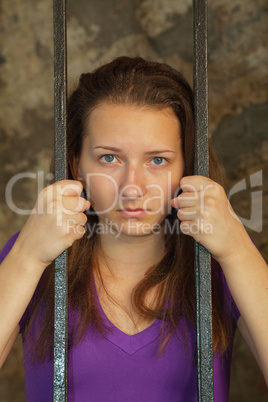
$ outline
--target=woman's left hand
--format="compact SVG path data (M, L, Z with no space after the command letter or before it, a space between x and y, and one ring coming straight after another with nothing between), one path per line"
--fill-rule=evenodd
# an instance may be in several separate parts
M241 222L234 212L230 204L223 187L214 181L206 177L196 175L183 177L180 182L182 193L171 201L172 206L178 209L177 215L181 222L180 227L182 233L192 236L197 241L207 248L215 259L219 261L227 258L233 254L238 252L244 237L248 237L247 233Z

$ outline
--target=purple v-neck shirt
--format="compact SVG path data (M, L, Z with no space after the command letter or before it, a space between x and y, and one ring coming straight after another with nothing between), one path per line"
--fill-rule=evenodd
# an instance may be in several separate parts
M178 329L171 337L166 346L163 353L159 355L158 351L161 328L161 321L157 320L145 330L134 335L128 335L117 328L109 321L98 300L99 311L106 326L110 329L102 334L93 329L89 331L81 343L71 348L69 352L68 377L68 402L75 402L146 402L197 402L197 375L196 368L193 358L196 340L194 327L190 324L190 341L186 349L184 340L180 335L180 330L186 325L186 321L182 319ZM53 366L53 361L44 363L33 366L25 364L25 386L27 402L52 402ZM214 373L214 402L227 402L229 389L230 369L232 348L222 356L215 354L213 359ZM0 254L0 262L4 259L12 247L17 237L15 234L8 242ZM69 313L71 325L75 322L77 315L72 309ZM20 324L22 336L24 329L24 321L23 316ZM236 308L236 321L240 315ZM24 340L23 346L25 352L26 344Z

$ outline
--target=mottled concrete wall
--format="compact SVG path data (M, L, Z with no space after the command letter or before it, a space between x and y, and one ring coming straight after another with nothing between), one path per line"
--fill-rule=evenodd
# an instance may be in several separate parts
M263 214L258 216L258 228L263 222L263 228L258 232L249 229L250 234L265 257L268 258L267 232L267 187L268 147L267 128L268 124L268 81L267 66L268 0L210 0L209 4L209 38L208 47L209 69L209 112L210 132L219 155L226 169L231 187L245 178L249 188L251 174L262 170L262 186L257 188L263 191ZM14 213L7 205L5 199L5 188L11 177L21 172L48 172L53 145L53 58L52 1L42 0L2 0L0 4L1 19L0 76L1 99L0 116L0 157L1 165L0 188L0 248L13 233L21 228L27 216ZM71 89L81 72L88 71L119 55L140 56L148 59L166 62L183 73L192 82L192 17L191 0L94 0L68 0L68 62L69 84ZM256 402L264 401L268 398L261 375L243 341L237 337L232 372L230 401ZM21 347L19 341L8 359L0 376L0 398L2 402L24 401L23 370L21 364ZM31 209L37 194L37 181L29 178L16 183L13 193L16 205L23 209ZM241 217L251 218L250 188L232 196L234 208Z

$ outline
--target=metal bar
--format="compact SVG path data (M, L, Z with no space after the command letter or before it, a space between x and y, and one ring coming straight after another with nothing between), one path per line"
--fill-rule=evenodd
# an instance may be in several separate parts
M214 400L213 389L213 360L212 337L212 312L211 289L211 257L209 252L200 243L196 242L195 247L196 292L197 358L198 394L198 401L206 402ZM207 72L207 0L193 0L193 19L194 41L194 92L195 114L195 174L209 177L209 160L208 137L208 95Z
M67 157L66 134L66 114L67 92L67 54L66 47L67 43L66 38L66 0L53 0L53 15L54 37L54 134L55 182L66 179L67 175ZM55 261L55 291L54 314L54 353L53 376L53 402L60 402L67 401L67 377L68 355L68 262L67 253L65 250Z

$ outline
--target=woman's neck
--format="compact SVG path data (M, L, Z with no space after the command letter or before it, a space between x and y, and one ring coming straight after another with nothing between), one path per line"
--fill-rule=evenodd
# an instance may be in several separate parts
M133 309L132 296L133 290L138 283L142 280L150 267L158 263L164 255L165 250L164 241L164 237L160 234L154 234L140 237L121 236L117 238L106 235L100 236L99 267L100 273L95 277L95 281L100 302L105 313L110 320L116 326L124 332L131 334L136 333L148 327L152 322L152 318L146 318L140 315L134 307ZM151 309L156 299L156 289L151 289L146 296L146 302Z
M120 236L117 238L113 236L105 235L100 236L101 253L100 254L100 264L101 274L107 275L120 280L125 280L138 283L144 276L150 267L160 261L164 255L165 249L164 238L161 233L144 236Z

